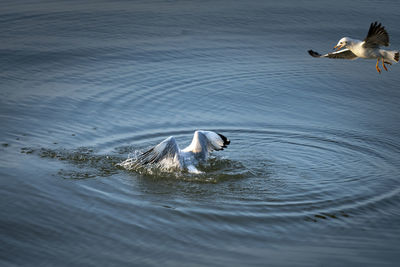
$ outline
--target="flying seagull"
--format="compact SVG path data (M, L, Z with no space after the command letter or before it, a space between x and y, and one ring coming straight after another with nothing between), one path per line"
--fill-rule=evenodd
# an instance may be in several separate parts
M178 146L174 137L173 136L169 137L157 145L145 152L139 155L137 159L128 159L118 165L129 169L131 165L138 166L145 166L151 164L164 168L173 167L181 169L186 169L191 173L203 173L195 167L200 163L206 161L210 153L214 150L222 150L230 144L230 140L221 134L210 131L205 131L197 130L194 134L191 144L185 148L181 150Z
M317 52L310 50L307 52L313 57L322 57L344 59L349 59L351 60L359 58L373 59L377 59L376 70L381 74L381 70L379 67L379 61L381 61L383 67L386 71L388 70L384 63L391 65L395 63L399 62L399 51L391 51L380 49L380 46L389 46L389 36L387 32L384 27L378 22L371 23L371 24L367 35L363 41L354 39L347 37L343 37L334 48L336 52L329 53L324 55L322 55Z

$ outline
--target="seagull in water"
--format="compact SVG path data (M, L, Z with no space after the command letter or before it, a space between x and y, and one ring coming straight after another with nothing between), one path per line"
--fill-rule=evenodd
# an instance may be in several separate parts
M230 140L221 134L210 131L205 131L197 130L194 134L191 144L185 148L181 150L176 142L175 138L173 136L169 137L157 145L142 154L135 160L129 159L119 164L121 167L129 168L133 164L136 166L144 166L150 164L158 164L159 167L164 168L178 167L180 169L187 169L190 173L194 173L198 174L202 172L197 169L196 165L207 160L210 153L214 150L222 150L230 144Z
M371 23L368 33L366 37L363 41L354 39L347 37L343 37L334 48L336 52L329 53L324 55L322 55L317 52L310 50L308 52L311 56L316 57L321 57L345 59L349 59L351 60L359 58L373 59L377 59L376 70L381 74L381 70L379 67L379 61L381 61L383 67L387 72L388 70L385 64L399 63L399 51L391 51L380 49L380 46L389 46L389 36L387 32L383 26L379 22Z

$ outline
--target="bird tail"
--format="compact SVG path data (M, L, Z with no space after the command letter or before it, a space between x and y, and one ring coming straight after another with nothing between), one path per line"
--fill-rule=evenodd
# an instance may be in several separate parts
M399 61L399 51L385 51L384 56L385 61L398 63Z

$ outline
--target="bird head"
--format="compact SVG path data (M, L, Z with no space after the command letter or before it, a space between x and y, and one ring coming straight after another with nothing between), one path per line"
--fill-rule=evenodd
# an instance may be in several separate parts
M336 46L333 48L337 51L344 47L348 47L347 46L350 42L350 38L346 37L342 37L344 38L340 39Z

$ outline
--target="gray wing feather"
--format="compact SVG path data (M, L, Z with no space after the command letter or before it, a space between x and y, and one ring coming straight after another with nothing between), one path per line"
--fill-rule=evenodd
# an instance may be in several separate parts
M164 159L168 158L172 158L179 157L179 148L174 137L169 137L163 141L159 144L140 155L137 159L135 163L143 165L157 163Z
M322 55L319 53L312 50L308 50L308 53L313 57L321 58L322 57L338 59L350 59L348 60L356 59L357 57L355 54L348 49L343 49L336 52L329 53L324 55Z
M368 33L364 41L365 42L363 46L367 48L367 47L376 48L374 47L384 46L388 46L389 44L389 36L387 32L384 27L384 26L380 25L382 24L377 22L373 22L375 23L371 23Z

